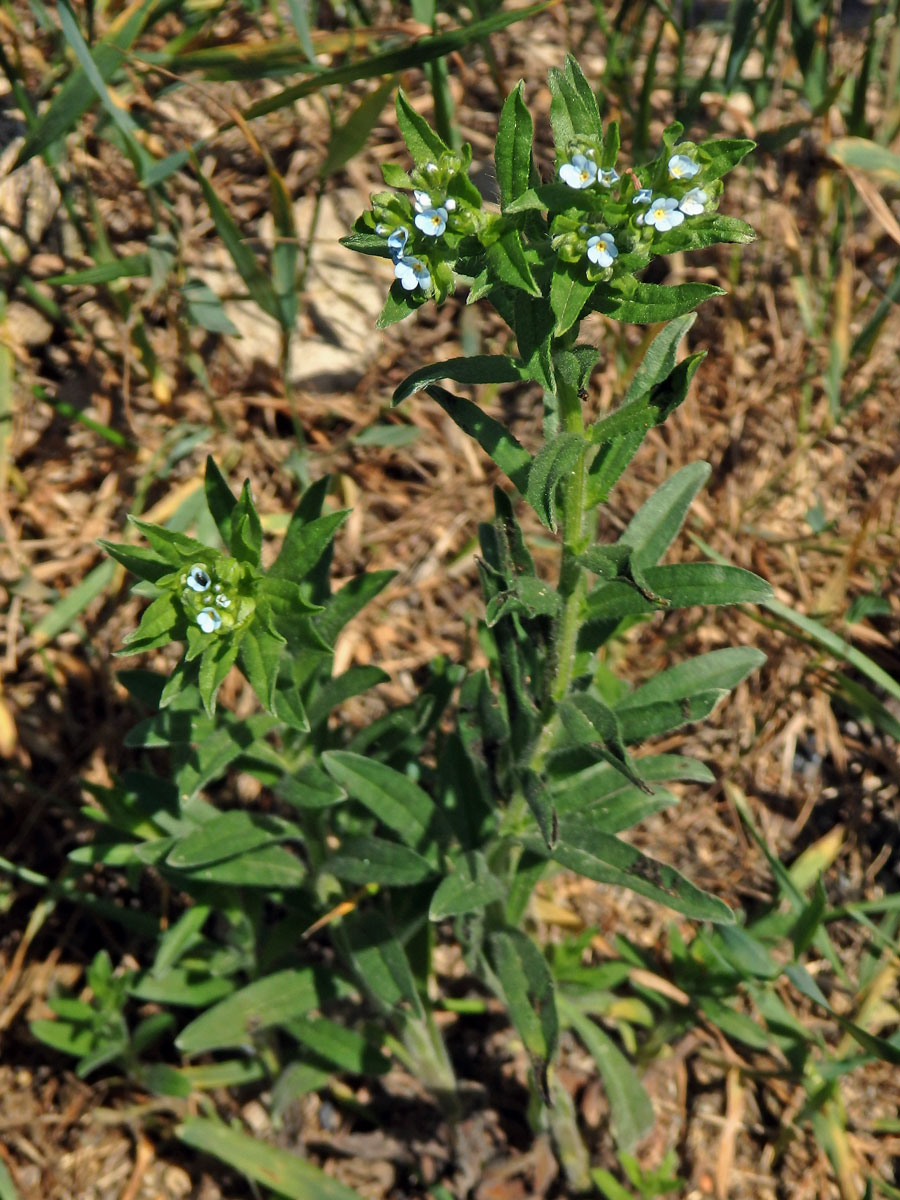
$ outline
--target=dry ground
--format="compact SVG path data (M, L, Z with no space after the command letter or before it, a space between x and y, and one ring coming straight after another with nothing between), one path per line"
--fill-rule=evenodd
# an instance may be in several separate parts
M249 476L262 513L285 514L296 497L297 419L307 442L300 468L313 478L332 472L336 497L355 510L337 543L336 575L391 566L398 579L339 643L340 663L377 662L393 677L369 705L403 702L432 657L472 658L479 605L472 548L477 524L489 508L493 469L423 396L388 414L391 388L416 365L494 343L500 329L491 314L449 305L380 336L368 317L337 331L339 346L285 396L266 339L197 344L210 378L206 392L189 374L164 295L148 303L146 324L164 374L151 386L107 297L79 287L65 301L81 331L45 327L21 305L8 314L3 337L15 356L14 409L0 431L0 755L0 847L4 856L54 877L76 837L80 779L103 783L130 761L121 739L133 721L111 657L140 608L119 575L62 630L43 637L39 623L103 561L94 539L121 536L128 511L163 520L196 488L208 450L238 479ZM832 336L842 345L860 328L873 287L890 279L897 251L884 229L857 203L840 247L845 259L833 283L827 265L836 203L853 195L823 148L841 130L834 115L730 178L725 208L757 226L761 240L738 254L707 252L673 264L673 273L725 283L730 295L706 304L690 337L692 349L710 349L691 398L663 430L653 431L604 519L613 535L660 480L687 462L706 458L714 469L689 528L728 558L769 578L779 598L828 624L899 677L900 449L896 376L900 320L893 310L872 353L846 371L843 416L832 418L823 384ZM638 680L696 651L737 643L763 647L768 664L701 728L673 735L663 747L696 754L714 768L716 785L686 788L682 804L640 827L639 842L730 902L750 908L771 894L767 867L741 829L733 798L743 793L770 846L786 861L840 826L840 851L825 881L831 902L878 897L897 888L900 775L895 743L842 714L829 698L832 659L750 613L712 610L661 617L633 632L617 666ZM116 1079L83 1083L27 1033L50 988L78 985L85 962L105 942L117 962L129 954L119 934L65 905L42 907L40 892L18 885L0 893L0 1152L25 1200L144 1200L182 1196L234 1200L252 1193L222 1167L190 1157L167 1136L171 1113ZM500 1020L450 1034L473 1093L450 1168L445 1134L428 1128L411 1080L390 1079L389 1093L415 1120L377 1135L358 1132L346 1115L313 1098L278 1139L308 1152L368 1197L406 1198L411 1154L425 1178L452 1180L453 1194L491 1200L564 1193L547 1146L526 1132L523 1067ZM638 1156L650 1164L674 1146L686 1196L829 1198L840 1195L821 1150L806 1133L775 1151L779 1130L802 1102L801 1092L763 1076L700 1027L647 1072L660 1121ZM493 40L504 84L525 76L547 154L545 73L568 45L579 48L586 71L599 70L604 50L588 4L572 3ZM536 910L548 938L592 926L599 957L619 931L651 949L659 943L668 917L631 897L560 876ZM139 249L149 229L144 200L109 147L88 137L73 146L70 170L89 183L119 254ZM855 1159L897 1184L900 1138L870 1136L873 1117L897 1115L900 1085L889 1067L858 1070L846 1091ZM311 195L327 132L319 102L256 127L299 199ZM267 209L262 165L237 130L214 141L209 165L221 193L253 231ZM489 153L497 96L477 52L452 64L459 123L482 163ZM338 213L361 207L384 159L402 156L388 109L368 150L328 189ZM592 410L612 404L637 353L641 332L596 321L589 334L609 347L591 384ZM585 1058L568 1045L561 1068L604 1166L613 1163L599 1087ZM709 97L709 126L740 135L775 129L798 114L785 92L778 108L753 116L744 104ZM334 250L319 227L300 337L319 347L332 343L321 265ZM61 211L54 204L23 265L38 279L71 266ZM216 257L209 223L185 194L181 213L187 250L199 270ZM527 390L496 398L526 444L537 436L535 396ZM379 420L418 432L407 446L389 449L356 444L354 436ZM220 121L219 100L244 104L255 92L233 85L197 93L197 123ZM34 384L125 436L121 447L34 397ZM848 627L844 619L852 597L871 592L888 596L892 612ZM263 1106L250 1096L220 1100L263 1136L272 1134ZM848 963L859 961L863 931L849 922L834 934ZM653 94L655 128L666 123L670 96ZM404 82L428 104L418 77ZM685 537L674 554L699 554Z

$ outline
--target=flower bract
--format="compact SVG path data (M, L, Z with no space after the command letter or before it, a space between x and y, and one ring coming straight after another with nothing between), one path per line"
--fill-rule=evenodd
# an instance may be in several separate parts
M688 216L694 216L701 215L705 210L705 206L709 200L709 195L704 189L696 187L689 190L681 199L678 206L681 212Z
M437 237L444 233L447 224L448 212L447 207L442 206L434 208L428 208L416 215L414 222L415 226L423 233L431 237Z
M668 168L670 177L674 179L691 179L699 172L700 168L699 164L686 154L676 154L671 156L668 162Z
M567 186L577 189L582 189L588 187L597 179L598 169L595 163L582 154L575 154L570 162L564 163L559 169L559 177Z
M587 258L601 268L610 267L618 255L618 251L612 234L605 232L591 237L587 241Z
M660 232L666 232L680 225L684 220L684 213L679 211L677 199L670 197L659 197L652 200L650 206L644 216L644 224L654 227Z
M412 255L400 257L395 264L394 274L406 291L413 291L416 287L429 288L431 281L431 276L427 264L421 259Z

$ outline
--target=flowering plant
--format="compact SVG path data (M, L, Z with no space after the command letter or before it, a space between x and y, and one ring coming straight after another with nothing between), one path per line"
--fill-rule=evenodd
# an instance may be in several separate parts
M531 1062L536 1123L549 1125L573 1187L585 1186L586 1168L570 1103L551 1071L561 1026L571 1028L587 1046L609 1086L615 1126L624 1145L646 1127L650 1108L628 1061L525 929L529 898L540 877L564 866L604 885L622 885L697 920L729 925L730 908L618 836L632 824L677 801L666 781L711 779L706 766L675 754L634 754L638 743L704 717L763 657L746 646L702 654L634 687L612 674L601 651L624 627L662 610L767 599L770 587L751 572L714 563L661 564L710 468L691 463L662 484L612 545L597 544L597 513L646 436L682 403L704 353L678 354L698 303L722 291L710 284L659 285L637 277L656 255L753 238L746 223L716 214L722 176L753 147L748 141L684 142L678 124L666 129L658 156L634 169L620 165L617 128L602 129L595 98L573 58L550 76L556 161L553 180L543 183L532 156L532 123L519 84L502 108L495 157L500 206L491 209L468 177L471 150L451 151L400 93L396 112L414 167L384 166L385 184L344 244L393 261L395 277L378 324L384 327L466 287L469 302L488 299L512 331L518 353L454 358L417 369L394 391L395 404L422 388L489 455L511 486L495 489L495 514L479 530L486 670L436 663L417 700L354 732L331 717L343 702L386 677L374 666L333 674L333 641L345 623L390 580L389 573L362 575L332 594L328 577L331 541L345 514L323 512L327 479L303 495L273 566L262 568L262 529L247 486L237 499L211 460L206 469L206 499L226 552L164 528L139 524L151 548L107 547L155 596L127 647L131 653L181 640L186 653L169 679L130 671L125 682L152 709L131 744L170 750L173 783L143 771L102 796L104 836L78 859L145 865L194 902L162 944L153 967L130 983L134 997L204 1009L180 1030L175 1044L184 1054L251 1051L278 1081L298 1062L361 1073L382 1072L396 1056L453 1112L458 1104L454 1068L433 1016L440 992L431 955L437 926L456 937L471 977L503 1000ZM587 423L582 403L600 348L577 339L582 319L591 312L660 328L615 410ZM532 454L500 421L438 382L539 384L543 393L544 443ZM203 789L238 766L267 789L264 810L213 807ZM558 542L560 570L553 580L539 574L515 511L521 498ZM215 709L216 692L232 664L241 668L268 713L240 719ZM204 965L217 984L200 997L196 972ZM216 1077L247 1080L239 1057Z

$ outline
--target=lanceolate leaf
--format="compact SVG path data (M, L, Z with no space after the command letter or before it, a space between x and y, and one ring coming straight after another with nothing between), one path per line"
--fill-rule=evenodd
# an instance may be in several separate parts
M612 284L598 284L593 294L592 306L595 310L624 322L640 324L651 324L676 318L691 311L704 301L716 295L725 295L724 290L714 285L699 283L689 283L674 285L662 285L650 283L636 283L626 296Z
M651 427L662 424L685 399L693 375L705 356L705 352L688 357L677 364L667 377L658 383L646 394L636 401L623 404L619 409L595 423L587 432L588 439L595 444L603 444L637 435L641 436Z
M451 856L452 873L446 876L435 891L430 904L429 917L432 921L439 921L448 917L474 911L503 898L505 890L502 880L491 871L483 854L479 851L471 850Z
M398 833L407 845L420 850L433 845L435 834L443 823L432 799L411 779L383 763L349 751L329 751L322 755L322 764L332 777L347 790L348 794L368 808L384 825Z
M551 306L556 319L555 336L560 337L572 327L579 318L586 303L594 289L594 285L586 280L582 263L567 263L560 261L555 266L551 282L550 297Z
M634 516L618 541L630 547L635 564L641 568L657 564L681 527L693 498L709 477L711 469L709 463L697 462L683 468L661 485Z
M530 503L545 526L556 531L556 489L562 478L573 469L579 457L584 451L584 439L574 432L563 432L545 445L536 457L529 473L525 498Z
M396 389L392 398L392 405L396 406L417 390L442 379L449 379L455 382L469 384L521 382L523 376L520 368L513 359L502 355L474 355L447 360L420 368L407 377Z
M766 603L772 596L771 587L757 575L736 567L723 567L713 563L692 563L647 567L642 574L654 597L650 599L634 586L623 582L602 583L589 594L586 601L586 612L591 618L616 619L626 616L647 613L666 607L676 608L699 604Z
M476 405L466 399L455 396L437 385L429 385L426 390L463 431L473 437L522 494L525 494L532 464L531 456L503 424L488 415Z
M575 816L560 820L560 839L551 856L564 866L595 881L622 886L661 903L693 919L732 923L734 914L722 901L698 889L673 868L649 858L632 846Z
M344 839L339 849L328 857L324 865L328 873L352 883L363 885L373 883L400 886L407 886L421 882L435 873L435 867L410 847L386 839L368 835L360 835Z
M212 456L207 456L204 487L208 507L226 547L230 547L232 515L238 503Z
M488 247L486 252L489 274L496 282L521 290L534 297L541 298L542 293L532 273L518 230L509 228L498 240Z
M512 1021L523 1042L532 1064L537 1084L546 1101L546 1069L555 1051L558 1034L558 1025L553 982L547 963L537 946L526 934L516 929L503 929L492 934L489 939L490 964L497 978Z
M679 343L696 321L696 313L691 312L668 322L651 343L635 373L623 401L624 406L639 399L668 377L676 365Z
M502 210L537 180L532 157L533 123L523 98L523 84L521 80L505 101L500 119L495 148L495 163Z
M430 161L437 162L442 155L449 152L449 148L425 120L410 104L403 90L399 88L396 100L396 114L399 127L410 154L418 167Z
M187 869L228 858L259 847L291 840L301 843L304 837L303 831L297 826L280 818L238 809L220 814L177 841L167 856L167 863L178 869Z

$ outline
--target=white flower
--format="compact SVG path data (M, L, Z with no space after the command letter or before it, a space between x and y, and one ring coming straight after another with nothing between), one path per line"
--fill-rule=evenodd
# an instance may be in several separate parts
M222 624L222 616L212 608L203 608L197 615L196 620L197 624L204 633L211 633L219 629Z
M684 222L684 215L678 208L678 201L670 197L660 197L652 200L649 208L644 215L644 223L655 228L660 232L667 232Z
M598 180L603 186L608 187L617 182L620 177L617 171L613 168L601 168L598 173Z
M413 193L414 201L414 206L417 213L421 213L433 207L431 196L426 192L420 189L415 189Z
M441 206L434 208L429 208L422 211L414 218L414 224L421 232L431 237L437 237L444 233L447 224L448 212L446 207Z
M610 267L618 254L612 234L605 232L587 239L587 258L601 268Z
M443 206L449 213L455 210L457 206L455 199L451 197L447 197L444 202Z
M428 288L431 282L431 277L426 263L421 259L415 256L403 256L396 262L394 270L395 277L399 280L404 290L411 291L417 287Z
M567 186L577 189L582 189L588 187L596 180L598 171L597 165L584 155L576 153L571 161L563 164L559 169L559 177Z
M402 254L409 236L409 231L404 227L398 227L392 231L387 239L387 246L395 263Z
M668 160L668 168L670 177L674 179L691 179L700 171L700 165L687 155L683 154L675 154Z
M201 593L206 591L210 587L211 579L204 565L200 564L195 564L190 569L185 580L187 587L196 592Z
M695 187L688 191L681 199L678 206L681 212L688 216L694 216L701 215L705 210L705 206L709 200L709 195L703 188Z
M650 204L652 197L652 192L650 188L641 188L632 199L632 204Z
M231 599L223 592L217 592L215 598L216 605L222 608L229 608L231 605Z

